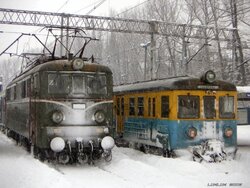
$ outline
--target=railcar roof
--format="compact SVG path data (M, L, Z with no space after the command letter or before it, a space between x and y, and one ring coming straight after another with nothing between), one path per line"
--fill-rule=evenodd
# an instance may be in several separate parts
M171 90L219 90L223 90L236 91L236 86L228 82L217 80L214 82L210 84L203 81L201 79L188 76L182 76L180 77L176 77L157 80L148 81L123 85L115 86L114 89L114 93L118 94L121 93L141 92L142 91L152 91Z

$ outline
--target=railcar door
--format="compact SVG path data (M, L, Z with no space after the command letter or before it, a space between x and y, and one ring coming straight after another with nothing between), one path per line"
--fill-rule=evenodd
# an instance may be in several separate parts
M209 139L216 138L216 121L214 120L216 117L216 109L215 100L216 100L215 96L205 96L203 97L204 107L203 105L204 111L204 115L207 120L210 120L208 121L204 121L203 130L204 137Z

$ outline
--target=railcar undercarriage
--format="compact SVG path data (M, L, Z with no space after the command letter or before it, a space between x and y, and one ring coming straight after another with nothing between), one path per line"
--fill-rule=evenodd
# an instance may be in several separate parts
M224 143L218 140L214 139L210 140L208 140L202 143L201 145L192 147L190 148L190 152L191 152L193 156L193 160L196 161L200 162L204 161L212 163L213 162L220 162L224 160L233 159L234 159L237 151L237 148L228 148L230 149L225 148Z

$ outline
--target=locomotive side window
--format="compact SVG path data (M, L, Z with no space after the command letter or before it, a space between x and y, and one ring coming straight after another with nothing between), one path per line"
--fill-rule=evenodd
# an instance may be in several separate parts
M161 117L163 117L168 118L169 116L169 96L162 96L161 99Z
M131 116L135 115L135 98L129 98L129 115L133 115Z
M23 81L21 84L21 98L25 98L27 95L27 88L26 81Z
M144 98L143 97L139 97L137 98L138 104L138 116L143 116L144 114Z
M211 119L209 118L214 118L216 117L215 102L215 97L213 96L205 96L203 97L204 105L204 112L205 118Z
M220 118L233 118L235 117L234 108L234 97L232 96L223 96L219 98L219 104Z
M183 96L179 96L178 99L178 117L181 118L199 118L199 96L196 96L187 95Z
M13 88L13 99L16 100L17 98L17 88L16 84Z
M6 99L8 102L11 98L11 92L10 87L8 90L7 88L6 95Z

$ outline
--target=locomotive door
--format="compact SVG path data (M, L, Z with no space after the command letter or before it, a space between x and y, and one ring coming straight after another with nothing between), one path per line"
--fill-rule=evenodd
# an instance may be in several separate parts
M31 78L29 90L30 91L29 94L30 95L29 98L30 99L29 104L30 109L29 122L30 122L29 127L29 137L33 145L36 141L36 133L37 113L37 102L38 86L38 74L36 74L31 77Z
M116 98L116 124L117 133L120 135L122 135L124 131L124 117L125 119L124 114L124 97L119 96L119 97Z

